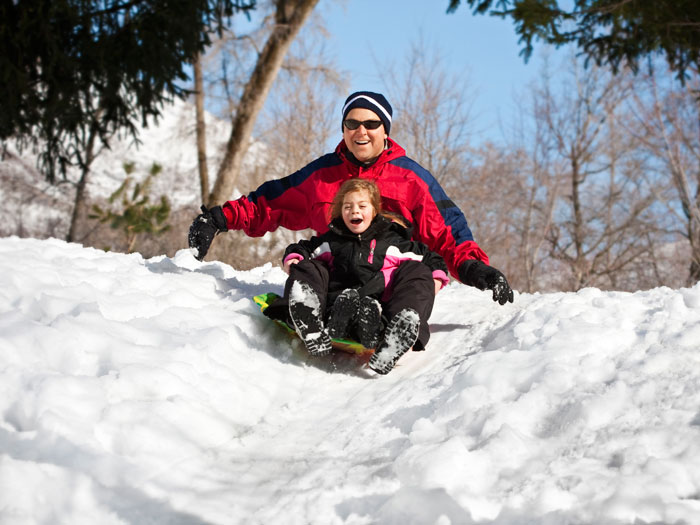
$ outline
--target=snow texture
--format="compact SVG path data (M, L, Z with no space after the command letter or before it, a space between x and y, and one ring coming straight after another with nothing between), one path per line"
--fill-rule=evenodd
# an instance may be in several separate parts
M471 524L698 524L700 513L700 287L620 293L587 288L576 293L516 294L515 303L499 307L488 294L453 282L438 294L431 325L432 337L425 352L407 352L388 376L377 376L349 353L315 358L262 315L250 297L266 291L281 293L286 274L270 265L242 272L220 263L196 261L187 249L170 258L108 253L56 240L0 238L0 524Z

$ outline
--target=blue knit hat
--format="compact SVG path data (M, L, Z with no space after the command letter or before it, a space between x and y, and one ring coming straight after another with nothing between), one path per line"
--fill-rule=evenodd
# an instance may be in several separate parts
M387 135L389 136L392 119L392 108L388 101L382 94L366 91L359 91L350 95L346 100L342 109L342 122L346 119L347 114L354 108L363 108L368 109L376 113L382 122Z

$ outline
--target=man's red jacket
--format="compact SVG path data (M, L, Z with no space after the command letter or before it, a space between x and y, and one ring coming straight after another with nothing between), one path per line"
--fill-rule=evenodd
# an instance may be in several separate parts
M389 138L388 146L370 167L362 168L347 159L348 150L343 140L333 153L326 154L294 173L283 178L266 182L247 196L225 203L222 207L230 229L240 229L250 236L260 236L281 226L291 230L314 229L319 235L329 230L331 203L341 184L349 178L358 177L372 180L378 185L382 198L382 205L385 210L401 214L412 222L414 239L422 242L445 259L451 274L457 279L459 266L466 260L477 259L488 265L489 258L474 240L463 213L447 196L435 178L425 169L405 155L405 149Z

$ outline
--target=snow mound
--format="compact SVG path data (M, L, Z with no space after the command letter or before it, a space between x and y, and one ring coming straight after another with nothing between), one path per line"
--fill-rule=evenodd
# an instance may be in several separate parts
M309 358L300 346L262 316L250 297L267 290L281 293L286 274L270 265L243 272L217 262L200 263L185 249L171 258L108 253L52 239L43 240L0 238L0 523L140 524L147 523L210 524L444 524L700 523L700 286L676 290L662 288L630 294L587 289L576 293L520 294L513 305L499 306L485 293L454 283L439 293L431 322L432 336L426 352L408 352L388 376L377 376L354 357Z

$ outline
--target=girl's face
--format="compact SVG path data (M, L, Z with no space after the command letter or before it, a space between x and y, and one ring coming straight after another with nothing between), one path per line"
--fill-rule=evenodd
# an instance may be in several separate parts
M364 190L350 192L344 196L342 207L342 218L347 228L354 234L360 234L366 231L376 214L376 210L371 203L369 192Z
M383 124L375 129L371 130L362 125L353 130L348 129L343 123L343 138L348 148L357 159L362 162L366 162L376 158L382 153L387 136ZM346 117L346 120L367 121L381 121L375 113L368 109L362 108L353 108Z

